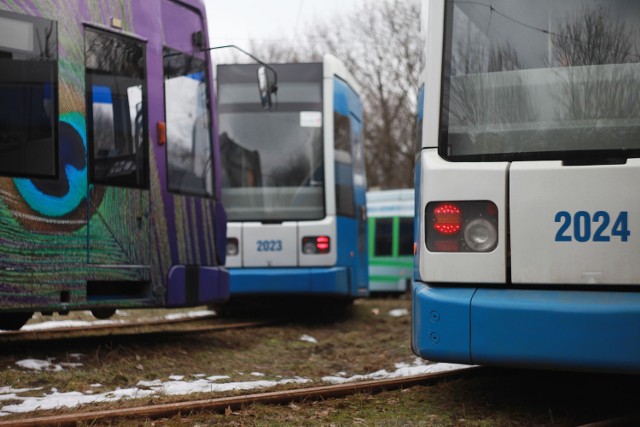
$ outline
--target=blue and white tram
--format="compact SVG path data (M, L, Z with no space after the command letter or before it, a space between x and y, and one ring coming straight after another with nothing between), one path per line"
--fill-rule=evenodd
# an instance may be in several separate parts
M423 5L426 50L421 147L416 168L417 237L412 344L415 353L431 360L487 365L609 372L640 372L640 194L635 186L640 180L640 33L640 2L625 0L559 1L495 0L430 0Z
M366 187L363 152L362 113L358 84L344 66L334 56L326 55L321 63L272 64L278 79L278 102L268 111L255 106L256 65L220 65L217 69L220 137L223 172L223 198L228 216L227 265L231 275L231 301L242 296L270 295L283 296L315 295L340 298L349 301L368 294L368 263L367 246Z

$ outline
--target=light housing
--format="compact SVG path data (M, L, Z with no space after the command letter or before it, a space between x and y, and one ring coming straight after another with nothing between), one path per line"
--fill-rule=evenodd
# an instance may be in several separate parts
M305 236L302 240L302 252L306 255L325 254L329 253L331 248L329 236Z
M239 243L237 238L227 238L226 247L226 252L227 256L237 256L239 253Z
M488 201L439 201L427 203L425 214L425 237L427 250L431 252L492 252L498 245L498 209L495 203Z

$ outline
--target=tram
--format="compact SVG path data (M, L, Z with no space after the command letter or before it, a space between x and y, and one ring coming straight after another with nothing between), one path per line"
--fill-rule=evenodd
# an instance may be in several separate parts
M277 73L277 98L269 110L251 103L255 93L256 65L219 65L217 69L219 132L222 166L222 197L229 219L226 252L230 276L230 304L242 297L273 297L277 299L288 296L347 301L369 295L368 276L366 194L362 129L362 111L358 84L344 66L333 56L327 55L318 63L269 64Z
M605 372L640 373L640 195L634 185L640 178L640 72L639 47L640 3L623 0L602 1L430 0L423 5L425 60L420 148L416 170L416 269L413 293L413 351L430 360L485 365Z
M111 316L117 308L180 307L222 302L228 298L228 273L224 268L226 237L226 216L221 201L220 162L214 118L211 60L206 52L208 36L204 5L201 0L155 0L137 1L105 0L46 0L20 1L0 0L0 329L18 329L36 312L48 313L90 309L99 319Z

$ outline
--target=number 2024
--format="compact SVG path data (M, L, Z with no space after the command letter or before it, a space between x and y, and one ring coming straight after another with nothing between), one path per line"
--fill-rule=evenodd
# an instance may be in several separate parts
M568 212L564 211L556 212L555 218L555 222L561 224L556 234L555 241L560 242L570 242L574 240L578 242L610 242L612 237L618 238L623 242L627 242L631 233L628 228L628 213L625 211L619 213L610 230L611 218L609 213L604 211L597 211L592 216L589 212L583 211L576 212L573 216Z

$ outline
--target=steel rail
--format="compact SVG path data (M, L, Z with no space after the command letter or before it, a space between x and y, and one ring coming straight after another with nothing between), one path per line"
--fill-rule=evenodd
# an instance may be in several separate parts
M0 426L29 427L52 426L74 426L81 422L94 423L100 421L123 419L154 419L171 417L182 414L190 414L196 412L223 412L228 409L234 410L249 404L285 404L302 401L315 401L330 398L339 398L361 393L367 393L372 394L384 391L389 391L448 380L455 379L477 373L487 369L482 367L472 367L442 372L426 374L407 377L357 382L346 384L331 385L272 392L172 403L88 412L78 412L69 414L0 421Z

